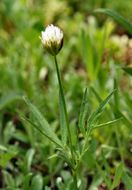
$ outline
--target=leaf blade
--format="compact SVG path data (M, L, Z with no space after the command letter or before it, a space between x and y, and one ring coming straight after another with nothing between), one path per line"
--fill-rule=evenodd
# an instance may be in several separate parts
M116 187L117 187L120 181L120 179L122 175L123 171L123 166L121 162L118 167L116 169L114 180L110 189L111 190L112 190Z
M123 118L119 118L111 121L108 121L108 122L97 125L96 125L92 128L95 129L106 126L112 125L116 123L116 122L121 120Z
M0 100L0 110L1 110L8 105L13 102L17 100L21 100L22 98L22 94L20 93L14 92L10 92L6 95L1 97Z
M125 18L116 12L112 10L108 9L98 8L100 9L97 9L93 12L96 13L103 13L111 17L117 22L121 25L131 34L132 34L132 24L128 22Z
M88 120L88 125L91 126L97 118L98 116L99 118L99 116L102 112L104 109L106 105L110 100L112 96L116 90L114 90L104 99L106 100L103 100L101 104L99 106L93 113L93 115L92 113Z
M128 74L132 76L132 67L123 67L122 69Z
M87 88L86 88L84 93L83 96L81 105L79 117L78 124L80 130L83 135L85 135L85 121L87 114Z
M54 132L50 127L48 122L47 121L36 107L26 98L24 98L25 103L28 105L29 109L33 116L36 122L34 125L47 137L53 142L60 146L61 147L63 147L61 142L60 140Z

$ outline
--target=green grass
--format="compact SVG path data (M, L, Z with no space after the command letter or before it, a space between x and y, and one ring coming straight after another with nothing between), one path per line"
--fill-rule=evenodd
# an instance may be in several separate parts
M52 190L50 189L66 190L76 189L83 190L97 190L102 187L102 189L114 190L115 188L131 190L132 184L131 178L132 174L130 169L131 163L132 100L131 95L132 82L131 69L132 59L126 52L131 51L131 26L129 16L131 13L131 5L126 14L121 10L128 8L127 2L121 3L121 7L115 3L103 6L103 1L90 1L88 6L85 0L80 7L75 1L61 1L57 0L47 1L30 1L4 0L0 2L0 115L0 190ZM53 57L46 52L43 48L39 37L46 26L52 23L60 26L64 33L64 45L57 58L62 88L58 85L58 81ZM124 35L119 37L118 30L119 24ZM97 14L96 8L105 8L109 9L100 9ZM125 33L125 35L126 42L122 41ZM115 36L117 41L113 40Z

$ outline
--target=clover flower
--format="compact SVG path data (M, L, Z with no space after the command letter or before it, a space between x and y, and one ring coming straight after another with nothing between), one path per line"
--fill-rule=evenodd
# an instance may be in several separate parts
M41 39L43 46L48 52L54 56L58 54L62 47L63 43L63 34L62 30L58 27L51 24L52 25L48 25L45 30L46 31L42 31L41 35L42 33Z

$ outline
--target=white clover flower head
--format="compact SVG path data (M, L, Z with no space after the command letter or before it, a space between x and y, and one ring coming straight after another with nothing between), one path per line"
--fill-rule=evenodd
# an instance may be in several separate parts
M58 27L53 25L53 24L49 25L48 25L45 30L46 31L42 31L41 39L43 46L47 51L53 55L57 55L61 49L63 44L63 34L62 30Z

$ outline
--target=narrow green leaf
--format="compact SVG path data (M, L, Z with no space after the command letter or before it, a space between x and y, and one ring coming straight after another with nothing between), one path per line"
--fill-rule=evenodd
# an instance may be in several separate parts
M21 100L22 98L22 94L21 93L17 93L12 92L8 93L8 94L1 97L0 100L0 110L7 106L8 105L12 102L13 102L17 100Z
M128 119L126 115L119 110L117 110L118 117L122 117L123 121L123 122L128 128L132 129L132 121Z
M108 95L106 99L103 101L102 102L99 106L95 112L93 112L93 114L89 117L88 121L88 125L91 127L96 119L98 118L104 109L106 105L110 100L112 96L115 91L114 89L113 92L110 93L110 95Z
M111 146L103 144L101 145L102 149L110 150L111 151L115 151L116 150L117 152L118 148L116 147Z
M49 155L48 159L56 158L58 155L59 154L54 154L50 156Z
M108 185L109 183L108 187L110 187L112 182L111 183L110 172L110 167L105 157L103 150L102 151L101 153L102 157L102 161L105 169L104 169L106 174L107 180Z
M116 169L115 176L111 187L110 190L112 190L119 185L121 177L122 177L123 170L123 166L122 163L120 164L119 165Z
M120 105L119 107L120 103L120 99L119 95L118 90L114 93L114 112L115 112L119 109ZM115 78L113 82L114 84L114 89L118 89L118 86L117 81Z
M116 123L118 121L122 119L123 118L120 118L113 120L102 124L96 125L92 128L95 129L106 126L112 125Z
M130 176L129 178L129 175L125 172L124 171L123 175L122 179L123 178L124 185L125 183L126 190L131 190L132 188L132 180Z
M92 92L95 96L99 103L101 103L103 100L102 99L97 92L93 87L90 87L90 88Z
M33 157L35 153L35 150L31 148L31 149L28 150L26 154L26 160L27 164L26 162L27 166L27 170L30 171L30 168L32 163Z
M121 25L131 34L132 34L132 24L129 22L122 16L116 12L112 10L108 9L104 9L100 8L98 9L97 9L93 12L96 13L103 13L111 17L117 22Z
M8 149L4 146L0 144L0 152L2 150L3 151L7 151Z
M50 127L48 122L47 121L40 112L28 99L24 98L25 101L29 108L30 112L33 116L35 122L34 124L31 120L30 123L40 131L53 142L61 147L63 147L61 142L57 136L54 132ZM29 120L28 121L29 123Z
M82 55L83 61L86 66L90 79L94 79L95 76L93 75L95 74L94 71L94 56L93 54L95 53L95 49L93 48L90 36L86 34L87 33L83 30L82 29L80 37L81 41L81 45L82 53L81 51Z
M7 190L9 187L11 189L15 189L15 181L11 174L4 170L3 172L4 176L4 179L7 186Z
M32 173L29 173L24 176L23 185L23 189L25 190L29 190L30 188L30 182L32 175Z
M88 140L89 137L94 126L94 123L101 114L107 104L110 100L112 96L115 91L114 89L110 94L111 95L108 95L106 99L103 101L102 102L99 106L91 115L88 119L87 126L87 130L86 139L84 145L82 153L83 152L84 152L87 146Z
M17 129L14 134L14 132L13 131L12 137L13 137L18 140L25 143L29 143L29 140L27 134L23 133L21 130Z
M132 128L132 120L131 122L130 118L126 117L128 116L126 115L119 110L116 106L119 104L119 100L116 99L119 99L119 95L117 91L119 90L114 91L116 92L114 97L114 101L115 101L113 105L113 103L109 103L112 109L114 114L115 114L115 118L120 119L122 119L122 121L128 128ZM99 95L95 90L96 89L91 88L92 91L96 97L99 103L103 100L101 98ZM115 80L114 82L114 87L116 87L115 89L117 89L118 86L117 85ZM108 115L109 113L110 115L110 111L108 110L106 110Z
M132 76L132 67L123 67L122 69L128 74Z
M80 111L78 123L79 128L82 134L85 135L85 132L86 118L88 110L88 106L87 103L88 105L87 100L87 87L85 91L86 92L84 92L82 101Z
M96 166L100 174L103 178L103 179L107 185L109 189L110 182L109 184L109 180L107 176L106 171L103 170L100 165L96 162Z

